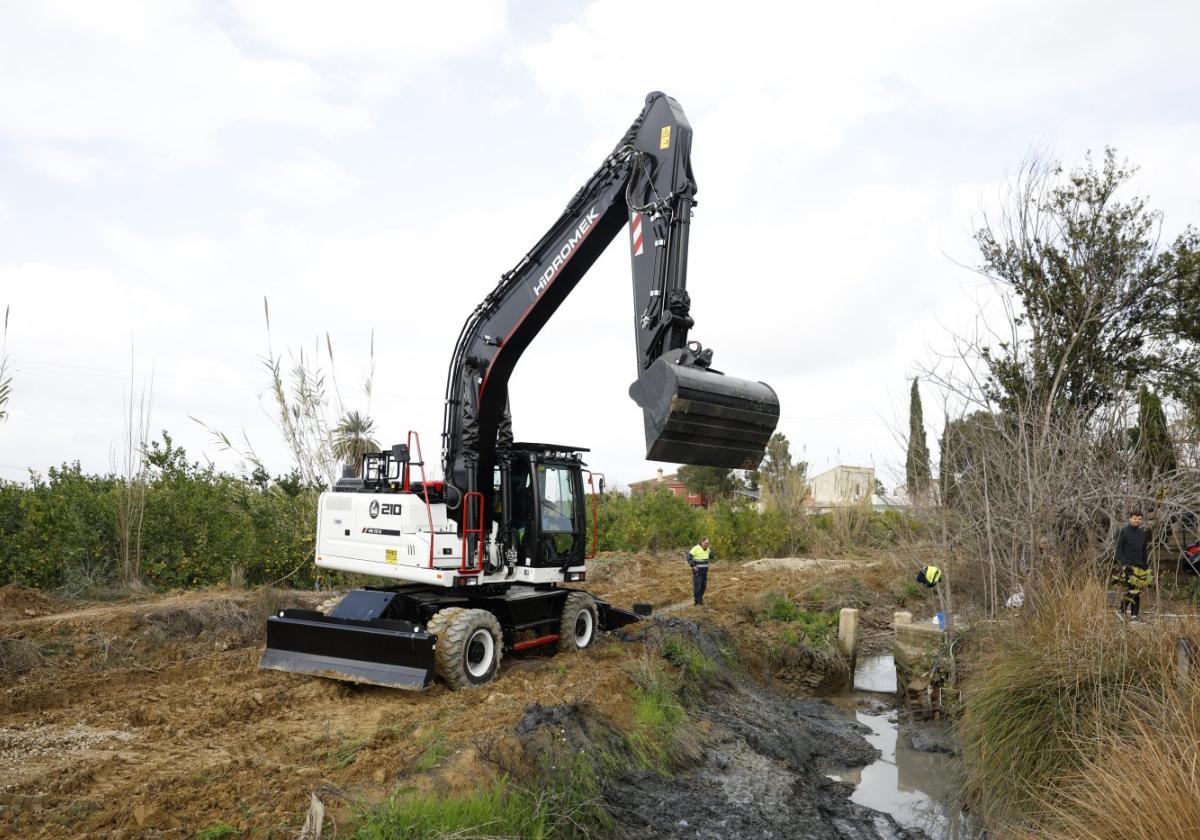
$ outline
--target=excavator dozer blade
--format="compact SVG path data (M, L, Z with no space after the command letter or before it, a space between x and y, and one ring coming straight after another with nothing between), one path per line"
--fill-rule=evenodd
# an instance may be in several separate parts
M664 357L655 361L630 388L630 396L643 408L648 460L752 470L759 465L779 417L779 402L774 390L764 383L748 381L696 367L674 364Z
M307 674L339 680L421 691L432 683L434 671L434 636L421 631L412 622L386 619L360 620L334 617L310 610L288 609L270 617L267 624L267 645L259 663L260 668Z

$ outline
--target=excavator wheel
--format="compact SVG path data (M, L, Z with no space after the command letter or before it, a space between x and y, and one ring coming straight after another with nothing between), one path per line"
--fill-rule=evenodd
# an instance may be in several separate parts
M595 638L598 627L597 609L593 598L587 592L573 591L566 597L560 623L560 637L558 645L560 651L573 651L582 650L590 646Z
M468 609L455 607L439 610L427 624L427 632L438 636L434 653L436 674L453 690L484 685L492 682L497 674L502 653L502 637L499 622L493 614L483 609Z

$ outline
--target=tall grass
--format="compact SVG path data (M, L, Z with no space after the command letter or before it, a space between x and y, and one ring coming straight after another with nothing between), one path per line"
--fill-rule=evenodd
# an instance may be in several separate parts
M1035 602L1021 617L1004 623L984 641L985 653L967 683L960 731L966 760L965 780L968 792L987 824L1003 836L1046 836L1047 820L1063 820L1094 795L1077 781L1112 763L1110 773L1122 781L1106 793L1115 798L1135 799L1142 810L1157 809L1151 789L1143 785L1147 763L1143 759L1139 772L1117 768L1116 759L1149 749L1147 738L1156 742L1153 749L1169 751L1172 735L1162 735L1167 721L1156 719L1178 705L1179 690L1174 664L1174 639L1181 634L1195 636L1195 623L1168 629L1162 625L1131 625L1118 621L1098 580L1043 580ZM1078 834L1064 827L1060 837L1117 836ZM1131 836L1127 824L1119 836ZM1190 698L1191 686L1182 689Z
M1196 751L1200 741L1200 701L1190 689L1182 699L1177 695L1165 695L1151 702L1122 726L1105 732L1094 744L1084 744L1087 755L1078 772L1066 778L1046 810L1048 818L1035 836L1063 840L1154 840L1200 837L1200 757Z

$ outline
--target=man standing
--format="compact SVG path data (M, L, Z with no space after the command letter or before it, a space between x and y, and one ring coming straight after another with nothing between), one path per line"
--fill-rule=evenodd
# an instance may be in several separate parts
M1115 579L1127 588L1120 601L1119 614L1123 619L1128 607L1132 619L1137 620L1140 610L1140 597L1142 590L1149 585L1151 576L1148 557L1149 534L1142 529L1143 517L1142 512L1134 510L1130 515L1128 524L1122 527L1117 537L1115 562L1121 567L1120 575Z
M688 552L687 561L692 569L694 602L696 606L703 605L703 597L706 589L709 564L712 558L712 553L710 549L711 542L706 536Z

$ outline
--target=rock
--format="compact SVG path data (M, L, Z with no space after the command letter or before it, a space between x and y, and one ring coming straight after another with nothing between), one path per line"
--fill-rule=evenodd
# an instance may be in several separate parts
M259 691L254 691L251 695L254 702L259 705L263 705L264 701L263 694Z
M908 737L914 749L921 752L957 755L959 751L959 746L954 732L951 726L943 722L937 721L914 722L905 727L905 733Z

